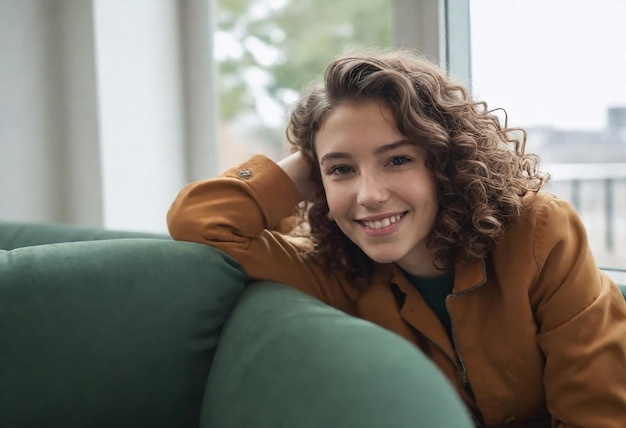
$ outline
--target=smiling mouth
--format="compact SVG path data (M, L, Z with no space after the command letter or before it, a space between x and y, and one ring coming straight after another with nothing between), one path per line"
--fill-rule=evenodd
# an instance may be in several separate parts
M374 220L360 220L358 221L368 229L377 230L383 229L399 221L406 213L401 213L403 214L398 214L387 217L382 219Z

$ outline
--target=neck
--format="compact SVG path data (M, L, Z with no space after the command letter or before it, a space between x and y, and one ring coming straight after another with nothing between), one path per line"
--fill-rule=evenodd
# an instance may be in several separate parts
M433 265L432 261L429 261L425 263L408 263L398 262L397 264L401 269L410 274L417 277L428 278L433 278L441 276L450 271L450 269L442 270L437 268Z

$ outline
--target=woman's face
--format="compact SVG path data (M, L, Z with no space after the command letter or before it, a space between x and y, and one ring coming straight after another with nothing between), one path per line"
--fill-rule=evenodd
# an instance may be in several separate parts
M418 276L432 276L441 274L433 267L434 253L426 247L438 210L435 180L426 165L427 152L415 142L410 141L397 130L390 107L379 101L343 102L328 114L315 138L315 147L330 213L341 230L373 260L380 263L396 263L406 271Z

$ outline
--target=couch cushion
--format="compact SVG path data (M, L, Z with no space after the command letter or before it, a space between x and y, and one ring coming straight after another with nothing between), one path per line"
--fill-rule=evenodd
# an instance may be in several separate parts
M0 427L198 427L201 402L207 376L221 328L245 282L245 275L236 263L219 251L199 244L151 239L122 239L45 245L0 252Z
M54 243L110 239L133 238L146 238L171 239L169 235L163 234L127 231L109 230L97 227L78 226L66 224L47 224L25 223L0 222L0 249L9 250L29 246Z
M464 406L449 383L434 365L416 348L406 340L369 322L351 317L295 289L283 285L264 282L250 285L245 291L225 327L209 378L203 409L201 426L225 428L248 427L262 428L377 427L411 428L418 427L473 427Z

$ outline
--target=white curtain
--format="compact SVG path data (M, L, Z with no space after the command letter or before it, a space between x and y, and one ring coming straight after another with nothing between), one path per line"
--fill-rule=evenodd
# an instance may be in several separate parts
M165 215L168 207L183 183L217 174L217 124L214 63L212 57L213 1L206 0L0 0L0 221L58 222L133 230L165 232Z

